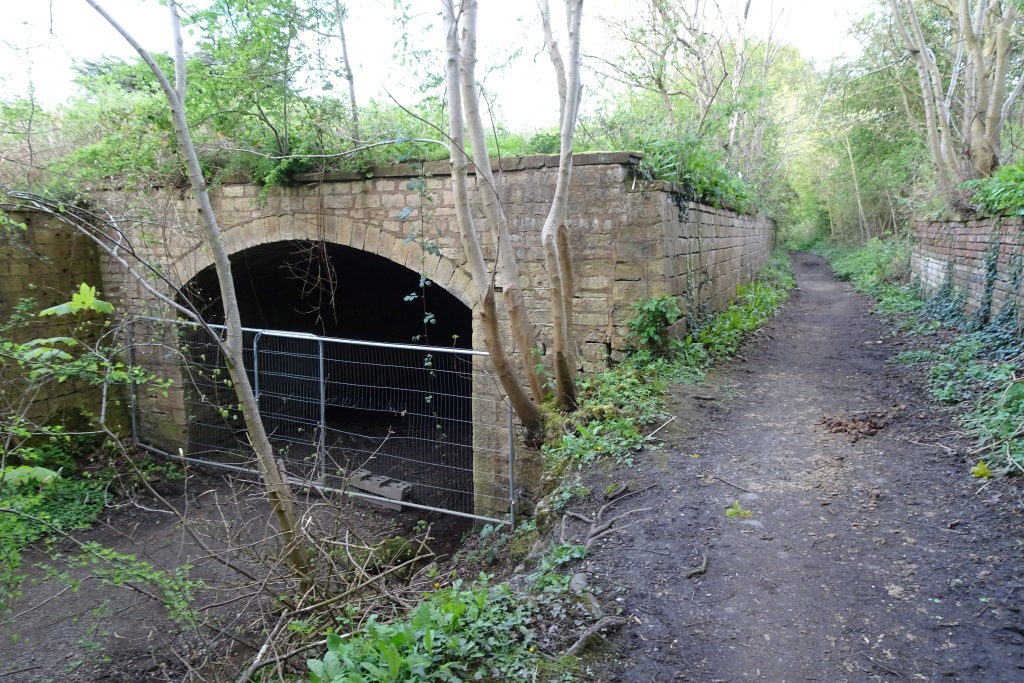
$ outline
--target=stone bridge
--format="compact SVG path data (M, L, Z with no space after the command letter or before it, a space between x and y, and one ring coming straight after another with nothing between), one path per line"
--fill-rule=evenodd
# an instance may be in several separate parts
M404 300L407 294L426 291L437 325L426 326L431 343L482 347L475 322L477 316L456 224L448 163L376 168L371 176L340 173L298 175L293 186L265 189L240 179L226 179L211 194L233 265L245 325L381 341L406 342L425 330L423 302ZM624 352L632 303L649 296L671 292L683 308L720 309L735 295L737 285L749 281L770 254L774 230L770 220L683 202L673 184L636 180L639 155L631 153L595 153L575 156L568 214L572 256L575 266L575 338L583 369L600 369ZM215 321L220 314L210 254L202 247L194 204L169 188L136 194L121 191L96 194L116 214L144 211L149 220L138 223L132 240L139 251ZM519 265L526 302L542 343L551 339L547 284L539 234L555 189L557 156L529 156L494 162L495 176ZM188 446L183 390L180 381L167 397L155 392L141 397L140 430L145 439L171 453ZM104 296L128 313L166 316L170 311L101 254ZM474 445L505 438L505 414L474 415L474 421L495 424L491 434L474 433ZM524 455L518 478L527 489L535 486L540 462ZM144 360L167 377L181 376L173 361L156 354ZM494 386L474 386L474 413L480 412L497 391ZM492 457L490 462L473 461L475 471L508 469ZM496 246L484 237L485 258L492 258ZM421 275L433 284L426 290L419 289ZM425 240L436 246L436 251L422 247Z

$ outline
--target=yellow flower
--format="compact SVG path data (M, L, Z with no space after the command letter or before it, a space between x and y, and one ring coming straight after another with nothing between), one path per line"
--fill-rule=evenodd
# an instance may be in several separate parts
M534 652L535 650L534 646L530 646L529 648L529 652Z
M603 449L599 446L597 446L596 449L597 451L601 451Z
M434 583L434 588L436 589L440 588L440 584L437 582Z

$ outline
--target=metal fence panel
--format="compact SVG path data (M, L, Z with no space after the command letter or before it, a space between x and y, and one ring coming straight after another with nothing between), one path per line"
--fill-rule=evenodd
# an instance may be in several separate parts
M258 399L262 416L276 455L296 481L369 498L375 497L348 487L351 473L362 470L412 485L411 496L402 504L503 523L511 521L498 514L499 509L513 513L514 489L510 425L495 417L507 415L508 408L493 379L480 366L486 352L331 338L283 331L248 329L244 331L245 365ZM166 401L181 400L186 426L184 457L206 464L256 471L246 429L217 342L208 330L191 322L142 319L134 328L131 344L137 363L141 348L152 345L174 349L183 389ZM132 408L137 442L151 450L162 451L138 425L147 400L132 394ZM224 334L221 326L209 326L214 334Z

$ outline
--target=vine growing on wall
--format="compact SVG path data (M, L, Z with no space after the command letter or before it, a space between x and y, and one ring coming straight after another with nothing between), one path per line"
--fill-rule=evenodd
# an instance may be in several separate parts
M418 203L415 219L409 220L414 212L413 207L407 205L400 210L398 217L399 222L407 226L407 232L403 243L418 245L420 249L419 262L419 281L417 289L404 297L405 302L421 301L422 311L423 334L414 336L413 341L429 342L429 327L436 324L436 316L430 309L427 294L433 283L426 271L426 259L431 255L440 257L441 253L437 243L428 237L429 226L432 222L433 212L428 209L433 202L433 197L427 185L428 174L422 162L417 162L412 165L419 172L416 178L406 183L406 190L414 192ZM443 234L440 226L434 226L438 236Z

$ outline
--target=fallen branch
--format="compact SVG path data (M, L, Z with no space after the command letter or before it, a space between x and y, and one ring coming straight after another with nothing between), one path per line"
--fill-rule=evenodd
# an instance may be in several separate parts
M966 535L966 532L960 531L952 528L946 527L936 526L920 523L912 520L906 519L903 522L918 526L920 527L949 532L961 535Z
M898 673L898 672L886 667L863 651L860 651L859 653L879 668L895 676L902 678L902 674Z
M744 492L749 493L753 493L749 490L730 481L725 479L718 475L713 473L708 473L708 477L709 476L737 489Z
M672 417L659 427L653 431L649 434L645 437L649 439L651 438L665 427L676 419L676 416L672 416Z
M573 656L582 651L593 636L597 635L603 630L620 627L626 624L626 619L619 617L604 617L584 631L573 645L563 652L563 656Z
M708 557L705 552L702 556L702 561L700 567L691 571L684 575L684 578L690 579L703 574L706 572L708 565Z

